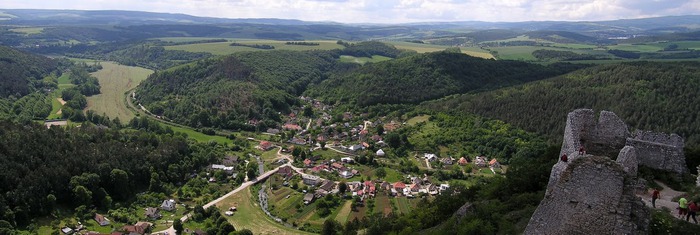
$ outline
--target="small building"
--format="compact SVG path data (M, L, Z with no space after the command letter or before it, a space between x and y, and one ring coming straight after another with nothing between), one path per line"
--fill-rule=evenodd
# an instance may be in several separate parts
M162 217L161 216L159 209L160 208L149 207L145 209L145 217L149 218L150 219L156 220Z
M353 145L348 148L348 150L353 151L358 151L363 149L363 146L359 144L355 145Z
M437 155L436 155L432 153L425 153L424 155L424 159L425 159L432 162L433 161L437 160Z
M168 199L163 201L160 208L167 211L172 211L176 209L176 205L175 200L172 199Z
M449 184L440 184L439 188L439 192L441 193L446 190L450 188Z
M110 222L107 218L100 214L97 214L96 212L94 219L100 226L105 226L110 224Z
M454 158L450 157L446 157L446 158L441 159L441 162L445 165L453 165L454 163Z
M268 133L273 134L279 134L280 132L280 130L275 128L269 128L265 131Z
M305 205L307 205L313 202L315 198L313 193L309 193L305 194L305 195L303 199Z
M267 151L273 148L274 147L272 143L268 141L261 141L258 146L258 149L265 151Z
M341 162L346 163L354 163L354 159L350 157L343 157L342 159L341 157Z
M232 211L225 211L224 214L228 216L231 216L235 213Z
M379 149L378 151L377 149L376 156L380 157L384 157L385 156L385 152L381 149Z
M307 158L307 160L306 158L303 162L305 166L306 167L310 167L312 166L312 162L311 160Z
M485 167L487 166L487 162L486 157L482 156L477 156L474 161L474 164L478 167Z
M353 177L355 175L352 171L344 170L339 173L341 177L348 179Z
M68 227L64 227L61 229L61 233L62 232L65 234L70 234L74 233L74 230L72 228Z
M489 167L492 168L499 168L501 167L500 163L495 159L497 158L493 158L489 163Z
M470 162L466 159L468 158L462 157L458 160L458 164L461 165L466 165Z

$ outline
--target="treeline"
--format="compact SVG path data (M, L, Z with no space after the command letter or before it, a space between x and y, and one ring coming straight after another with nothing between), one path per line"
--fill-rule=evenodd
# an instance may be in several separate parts
M675 50L665 50L662 52L639 52L620 50L614 50L608 50L608 54L609 53L618 57L629 59L685 59L700 58L700 50L685 50L681 51Z
M313 97L318 97L329 103L350 104L360 106L365 106L382 103L387 104L414 103L443 97L448 95L483 90L488 90L556 76L583 67L582 65L558 64L544 66L515 61L500 61L477 58L458 53L436 52L416 55L378 63L370 64L349 72L335 75L310 89L306 94Z
M310 46L318 46L321 44L314 42L309 42L301 41L299 42L294 41L290 42L287 42L284 44L289 45L293 45Z
M275 49L275 47L271 45L263 44L246 44L233 42L229 45L232 46L248 47L252 48L268 50Z
M163 41L161 40L156 43L160 46L168 46L187 45L193 44L212 43L226 42L229 40L223 39L204 39L206 40L201 40L183 41L179 42L167 41Z
M92 216L91 211L96 208L103 210L109 209L116 203L123 205L131 200L137 192L146 191L172 193L174 186L185 183L192 171L207 166L224 153L221 147L215 144L202 144L190 143L181 136L167 135L159 135L147 132L97 128L92 125L86 124L79 128L47 128L39 124L15 124L11 122L0 122L0 147L0 191L0 221L7 221L14 227L22 227L28 225L35 218L50 214L60 205L74 208L78 216Z
M140 85L137 91L139 101L154 114L164 116L178 123L198 128L211 127L235 130L256 130L256 125L249 125L249 120L258 120L257 127L263 130L277 125L280 120L279 112L289 113L292 106L300 105L298 97L310 83L321 81L329 70L333 69L338 55L327 51L296 52L292 51L275 51L273 52L245 52L225 57L203 60L173 69L154 73Z
M607 59L607 57L602 55L582 54L577 53L570 51L552 50L542 49L532 51L532 55L539 60L553 60L557 61L559 60L563 61L584 60L590 60Z
M52 74L60 76L60 72L59 68L68 65L67 61L54 60L46 57L35 55L6 47L0 45L0 98L7 98L11 96L19 98L33 92L44 89L53 89L57 88L57 84L45 78Z
M393 46L385 43L374 41L368 41L356 43L350 43L340 40L336 43L345 47L340 53L343 55L348 55L358 57L372 57L373 55L377 55L384 56L392 58L397 58L402 52Z
M697 79L700 75L700 63L691 62L660 63L656 62L637 62L600 66L584 69L559 77L483 93L462 95L447 99L425 103L423 107L435 110L458 110L505 121L523 129L541 134L554 142L560 142L567 113L578 108L591 108L597 111L606 110L613 111L633 129L638 129L677 133L686 139L686 146L692 147L700 144L700 118L696 113L700 113L700 84Z

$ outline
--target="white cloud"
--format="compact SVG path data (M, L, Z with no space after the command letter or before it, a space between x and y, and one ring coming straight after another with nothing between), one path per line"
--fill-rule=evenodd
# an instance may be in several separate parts
M700 0L148 0L144 1L132 0L80 0L68 1L22 0L4 0L0 4L0 8L13 9L19 8L30 9L42 8L47 9L84 9L88 10L105 9L182 13L200 16L235 18L280 18L316 21L332 21L352 23L390 23L432 21L468 21L472 20L491 21L572 20L603 20L671 15L697 14L700 10Z

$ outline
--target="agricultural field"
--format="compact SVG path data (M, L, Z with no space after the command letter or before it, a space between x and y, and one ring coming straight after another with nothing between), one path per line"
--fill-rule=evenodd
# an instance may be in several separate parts
M29 35L34 34L38 34L42 32L43 32L44 28L40 27L22 27L18 28L14 28L9 30L9 31L26 34ZM3 16L1 15L0 15L1 18Z
M404 49L417 51L419 53L423 53L440 51L444 50L450 47L447 46L428 44L413 43L407 42L401 42L387 41L386 43L393 45L399 49ZM489 59L495 58L487 51L479 48L471 47L459 47L463 54L467 54L471 56L484 58Z
M392 59L391 58L383 56L375 55L370 58L368 57L357 57L345 55L341 55L340 60L341 62L352 63L364 64L369 62L370 63L374 63L384 61Z
M101 62L103 69L91 74L98 79L101 87L101 94L95 95L87 98L88 104L85 110L92 110L99 114L104 114L112 119L119 118L123 124L134 118L135 114L128 108L125 102L126 92L136 87L141 82L147 78L153 71L144 68L120 65L113 62Z
M317 46L291 45L286 44L287 41L267 40L241 39L228 39L230 42L206 43L191 44L171 46L165 46L165 50L182 50L190 52L207 52L216 55L226 55L243 51L262 51L265 49L260 49L242 46L229 46L233 42L250 45L261 44L275 46L275 50L291 50L295 51L314 50L322 50L341 49L344 47L336 43L337 41L326 40L312 41L306 41L320 44ZM201 41L204 38L194 38ZM170 38L165 38L161 40L170 40Z
M606 47L609 49L614 49L631 51L642 52L656 52L662 50L669 45L673 44L678 45L678 50L685 50L687 49L700 50L700 41L676 41L672 42L661 42L655 43L633 44L620 44Z

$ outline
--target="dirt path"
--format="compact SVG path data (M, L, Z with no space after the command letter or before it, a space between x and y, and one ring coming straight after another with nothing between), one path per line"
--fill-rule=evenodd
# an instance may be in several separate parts
M668 186L662 183L663 182L656 181L657 184L664 188L660 192L660 198L656 200L656 204L657 208L666 208L670 210L672 216L678 217L677 209L678 203L673 201L672 202L673 198L686 194L686 192L676 191L672 189ZM649 189L646 193L642 194L636 194L643 199L644 203L649 207L652 207L651 201L651 197L653 190Z

